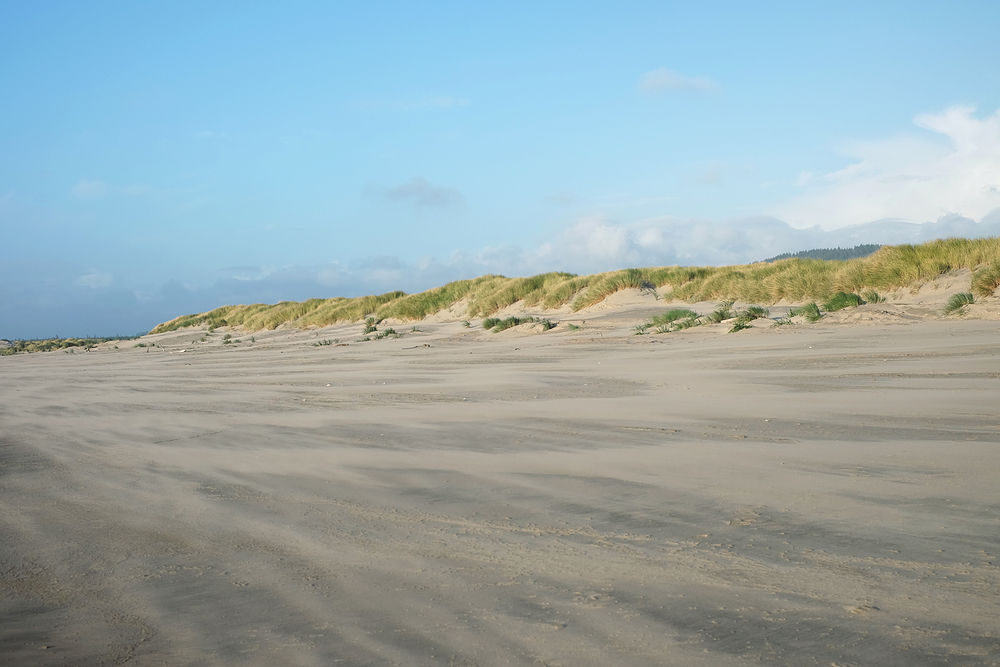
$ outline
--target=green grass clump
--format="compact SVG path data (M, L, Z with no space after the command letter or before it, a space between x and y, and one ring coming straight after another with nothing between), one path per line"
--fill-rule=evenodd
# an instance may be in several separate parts
M949 298L943 310L944 314L947 315L961 312L965 307L974 303L975 301L975 296L970 292L961 292L963 293L958 293Z
M365 319L364 325L363 336L377 331L377 322L375 318L371 317Z
M516 326L527 323L536 322L535 318L531 317L519 317L513 316L502 320L498 320L491 328L494 333L497 333ZM486 324L484 320L484 328L486 328Z
M886 301L885 297L880 294L876 291L872 289L866 289L861 292L861 295L866 303L883 303Z
M679 308L673 309L659 315L655 316L648 321L651 326L670 324L680 320L692 319L698 317L697 313L688 309Z
M1000 261L996 261L976 271L973 275L971 286L972 291L976 296L983 297L991 297L1000 285Z
M724 301L720 303L718 308L704 317L710 323L719 323L726 319L730 319L733 315L732 309L733 301Z
M482 320L482 325L483 329L491 329L501 322L501 318L489 317Z
M803 316L810 322L814 323L821 319L823 316L818 306L815 302L809 302L797 308L792 309L789 314L791 316Z
M770 316L769 310L763 307L752 304L738 314L732 327L729 333L737 332L745 329L752 328L750 322L759 319L764 319Z
M649 328L654 328L656 333L667 333L696 326L702 323L697 313L689 309L677 308L653 317L645 323L633 327L637 334L645 334Z
M842 292L836 292L831 298L824 302L823 309L829 312L833 312L839 310L850 307L856 307L862 305L865 301L857 294Z

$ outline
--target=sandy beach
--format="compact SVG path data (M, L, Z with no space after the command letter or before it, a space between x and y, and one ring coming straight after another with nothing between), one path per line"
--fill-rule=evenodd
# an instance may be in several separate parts
M184 330L163 334L98 348L0 357L0 663L14 665L705 665L1000 665L1000 321L939 317L929 307L877 304L831 315L820 322L728 333L723 325L640 337L630 328L665 305L627 295L584 313L558 315L552 331L525 326L495 334L445 318L395 326L402 338L360 342L359 323L309 331L231 332L238 343L222 344L222 331Z

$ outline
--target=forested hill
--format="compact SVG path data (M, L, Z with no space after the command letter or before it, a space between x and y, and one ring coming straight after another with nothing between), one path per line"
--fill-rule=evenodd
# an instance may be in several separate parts
M800 259L846 260L869 256L878 250L883 246L876 244L861 244L851 248L827 248L807 250L796 253L783 253L767 259L763 262L773 262L779 260L795 258Z

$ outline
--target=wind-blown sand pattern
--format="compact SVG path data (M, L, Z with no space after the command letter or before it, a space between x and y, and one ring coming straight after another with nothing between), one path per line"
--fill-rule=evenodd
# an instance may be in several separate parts
M496 335L449 321L425 321L401 338L358 343L360 325L239 335L240 344L196 343L204 331L183 330L149 337L158 347L47 353L0 358L0 662L21 665L881 665L1000 665L1000 323L983 319L941 318L919 305L877 304L835 314L818 323L726 334L724 325L655 336L632 336L631 326L666 307L650 299L621 298L587 312L568 314L552 332L522 326ZM350 345L312 345L335 337Z

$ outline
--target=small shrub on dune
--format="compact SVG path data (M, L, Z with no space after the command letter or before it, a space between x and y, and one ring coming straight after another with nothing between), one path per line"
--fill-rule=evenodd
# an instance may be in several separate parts
M858 294L842 292L838 292L823 304L823 309L829 312L832 312L846 308L860 306L865 302Z
M491 329L498 325L501 321L500 318L489 317L482 320L482 325L483 329Z
M944 314L948 315L962 312L965 307L974 303L975 301L975 296L970 292L965 292L961 293L958 293L949 298L944 308Z
M973 276L971 285L972 291L976 296L983 297L991 297L1000 285L1000 261L996 261L975 272Z

